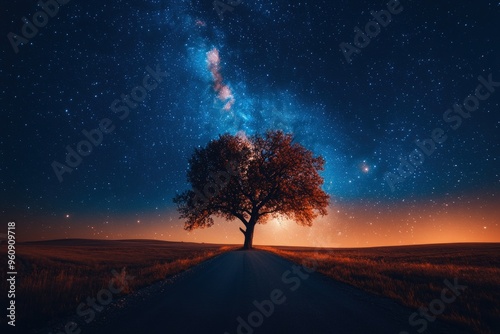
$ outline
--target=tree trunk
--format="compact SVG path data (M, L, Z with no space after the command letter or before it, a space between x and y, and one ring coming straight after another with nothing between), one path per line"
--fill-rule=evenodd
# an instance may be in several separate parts
M247 225L246 231L244 231L240 228L245 237L243 248L243 249L248 250L252 249L253 247L253 238L255 223L251 223Z

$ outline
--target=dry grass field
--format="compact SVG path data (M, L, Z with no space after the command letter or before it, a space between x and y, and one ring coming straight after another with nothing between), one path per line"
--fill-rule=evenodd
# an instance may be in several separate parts
M45 242L19 243L16 248L17 286L16 298L17 312L17 324L35 328L46 325L63 317L74 314L78 305L86 301L87 297L95 298L100 289L108 288L111 281L123 290L119 295L126 294L160 280L179 273L221 253L237 247L215 245L139 240L110 241L90 240L57 240ZM3 270L0 275L2 291L6 291L6 274ZM123 280L128 284L120 286L120 279L130 275L134 278ZM119 274L119 278L113 274L113 270Z
M500 325L500 244L448 244L444 245L433 245L347 249L322 249L287 247L258 247L299 263L307 259L315 259L318 265L317 271L335 279L379 295L391 298L404 305L412 308L427 307L432 300L440 297L445 278L452 282L456 278L461 285L466 285L467 289L452 303L448 304L440 319L459 324L476 333L496 333ZM117 297L134 291L170 276L175 275L223 252L239 248L230 246L139 240L109 241L91 240L59 240L46 242L23 243L17 244L17 290L16 294L17 320L19 324L28 324L33 328L50 325L67 316L74 315L77 307L89 297L96 297L99 291L113 282L120 286L120 277L132 276ZM5 287L6 274L4 270L0 274L2 291Z
M447 244L445 245L433 245L346 249L321 249L286 247L258 247L277 254L298 263L308 259L315 259L318 264L318 271L330 277L373 293L391 298L406 306L416 309L420 307L428 307L431 301L441 296L441 291L445 288L444 279L453 282L456 277L460 285L466 285L467 289L452 303L446 305L445 312L438 317L443 320L460 324L473 333L499 333L500 329L500 244Z

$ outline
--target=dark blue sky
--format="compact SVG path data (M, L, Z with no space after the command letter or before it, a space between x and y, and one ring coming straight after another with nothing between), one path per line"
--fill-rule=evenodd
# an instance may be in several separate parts
M195 148L225 132L255 134L273 128L295 133L296 140L326 159L325 188L338 202L366 205L381 212L403 201L417 201L433 198L461 199L471 197L487 200L497 200L500 188L499 163L500 87L494 93L483 87L480 94L492 93L455 130L450 127L459 121L445 121L442 115L456 103L460 104L480 86L479 75L500 82L500 1L465 2L447 1L400 1L399 14L392 14L392 19L348 64L339 46L343 41L354 46L355 27L364 28L373 18L369 11L387 10L387 2L351 1L243 1L221 19L210 1L71 1L61 6L56 14L16 53L8 37L9 32L22 36L22 16L30 19L40 9L35 2L23 1L2 6L1 81L1 216L5 219L20 219L35 225L40 219L55 220L68 213L111 218L173 209L172 196L188 187L185 180L187 160ZM109 119L114 128L71 173L64 173L60 183L52 166L54 160L64 165L67 145L76 150L78 143L86 138L81 132L98 128L101 119ZM384 176L398 175L399 157L407 158L417 147L414 140L427 140L438 127L447 137L429 157L408 176L400 178L393 191ZM149 68L169 72L122 121L109 105L142 84ZM211 72L206 55L217 50L219 61ZM213 86L217 81L231 93L222 100Z

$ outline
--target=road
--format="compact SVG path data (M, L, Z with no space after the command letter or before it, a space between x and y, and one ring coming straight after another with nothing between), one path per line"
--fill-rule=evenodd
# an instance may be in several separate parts
M405 331L415 333L421 326L411 327L407 318L416 310L406 308L388 299L372 295L314 272L308 273L306 269L271 253L257 251L237 251L225 253L190 270L173 279L139 291L119 302L94 322L82 328L82 333L163 333L267 334L296 333L306 334L341 333L398 333ZM436 321L430 324L424 333L460 333Z

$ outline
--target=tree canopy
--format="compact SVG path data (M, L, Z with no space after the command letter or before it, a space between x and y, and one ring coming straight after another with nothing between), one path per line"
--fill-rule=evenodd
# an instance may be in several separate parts
M312 152L295 142L291 134L286 134L281 131L268 131L264 135L246 136L225 134L209 142L206 147L196 149L189 161L187 179L193 188L178 195L174 198L181 219L186 219L184 228L189 231L198 228L211 227L214 223L213 217L222 217L231 221L238 219L244 224L246 230L240 229L245 236L244 249L252 249L254 227L257 223L264 224L271 218L280 216L295 221L298 225L311 226L317 215L326 215L329 197L322 189L323 179L318 172L324 169L324 159L320 156L314 156Z

